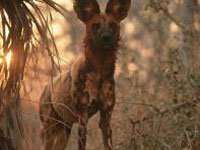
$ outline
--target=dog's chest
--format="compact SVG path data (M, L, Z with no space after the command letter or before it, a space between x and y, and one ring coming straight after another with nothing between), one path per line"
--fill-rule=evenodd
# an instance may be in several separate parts
M84 85L85 83L84 88L85 86L84 91L85 92L87 92L89 97L88 98L88 102L94 101L98 101L100 93L101 93L101 89L102 79L100 74L99 73L95 73L91 72L93 73L87 73L86 75L86 79Z
M111 78L106 78L101 74L103 73L91 72L90 73L86 73L83 75L81 75L82 80L84 78L80 84L82 84L81 87L84 87L79 91L76 92L80 92L80 96L79 100L80 104L87 105L87 106L89 105L91 106L92 104L96 105L97 103L100 104L112 105L112 104L114 100L114 79L113 81L111 76Z
M79 75L79 79L78 84L79 82L79 87L83 87L81 88L77 88L80 89L76 91L79 98L78 99L79 106L80 105L84 107L88 107L89 105L98 103L100 100L100 96L102 92L101 87L102 89L102 81L103 83L102 75L100 73L94 72L84 72L80 74Z

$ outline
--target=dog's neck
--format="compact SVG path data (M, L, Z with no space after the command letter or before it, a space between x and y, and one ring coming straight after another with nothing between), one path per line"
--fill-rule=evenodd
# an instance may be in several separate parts
M112 48L104 48L104 49L100 47L96 47L91 43L87 41L88 42L85 42L84 52L86 60L86 61L91 67L94 70L98 72L104 73L106 76L109 75L113 76L114 75L117 51L117 46Z

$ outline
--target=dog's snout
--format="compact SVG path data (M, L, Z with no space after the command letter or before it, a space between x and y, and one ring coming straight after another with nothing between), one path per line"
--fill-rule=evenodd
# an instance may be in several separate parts
M101 36L102 41L107 42L111 42L112 38L112 34L107 32L105 34L104 32Z

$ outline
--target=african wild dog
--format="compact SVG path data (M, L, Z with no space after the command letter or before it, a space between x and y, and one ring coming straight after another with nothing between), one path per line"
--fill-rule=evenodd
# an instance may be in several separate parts
M54 81L53 86L50 85L45 88L40 100L40 113L42 124L43 124L42 137L44 144L46 150L64 150L70 136L71 128L74 123L78 123L78 144L79 150L85 150L86 140L86 126L89 118L99 111L100 111L100 121L99 126L102 132L103 142L105 150L113 150L112 142L111 117L115 102L115 86L114 75L116 56L118 49L118 44L120 36L120 21L126 17L130 6L131 0L109 0L105 13L101 13L98 3L94 0L74 0L74 9L79 19L86 24L86 34L84 40L84 45L80 54L73 64L71 70L60 76Z

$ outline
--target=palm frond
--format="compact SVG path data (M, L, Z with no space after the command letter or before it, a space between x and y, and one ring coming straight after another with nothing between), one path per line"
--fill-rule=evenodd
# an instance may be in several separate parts
M27 56L33 47L37 44L41 44L48 53L54 67L58 67L55 62L53 54L58 54L58 52L53 36L49 27L47 18L45 18L43 12L39 6L41 4L45 5L64 15L66 11L63 7L51 0L1 0L0 3L0 60L3 60L0 64L0 108L3 108L1 114L6 112L6 125L8 132L8 136L14 136L13 140L19 140L15 147L20 150L20 141L19 141L22 131L20 124L20 112L18 109L20 102L20 97L19 93L20 87L20 82L23 78L24 69L26 65L27 60ZM9 67L6 61L6 56L10 51L12 53L12 57ZM53 51L50 47L49 36L53 44ZM33 31L35 27L37 31ZM34 42L38 40L40 42Z

